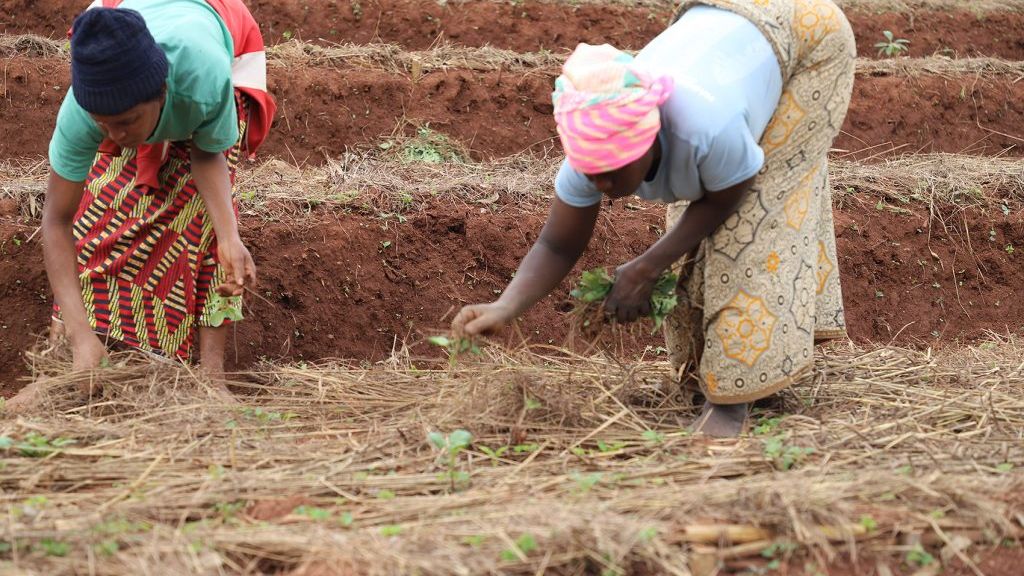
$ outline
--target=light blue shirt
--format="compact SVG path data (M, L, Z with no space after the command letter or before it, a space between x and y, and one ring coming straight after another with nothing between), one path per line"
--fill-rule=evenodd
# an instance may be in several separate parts
M660 108L662 125L658 135L662 148L661 161L653 180L642 183L636 194L639 198L667 203L698 200L707 192L721 191L753 177L763 166L764 154L758 143L778 104L782 88L780 67L770 44L756 26L741 16L718 8L698 6L687 11L681 19L657 37L637 55L636 62L657 75L671 75L675 81L674 91ZM602 195L587 178L563 162L555 181L556 196L571 206L584 207L599 203Z

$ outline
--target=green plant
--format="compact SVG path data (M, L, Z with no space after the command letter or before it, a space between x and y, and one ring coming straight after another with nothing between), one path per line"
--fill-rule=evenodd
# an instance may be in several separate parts
M482 445L478 448L496 465L498 462L511 447L506 445L494 449Z
M213 290L208 297L206 304L206 312L209 316L209 322L212 327L218 327L222 325L225 320L235 321L239 321L243 319L242 308L242 301L240 296L225 297Z
M878 525L876 520L872 516L868 515L862 515L858 523L868 532L874 532L877 528Z
M782 422L782 417L770 417L772 418L762 417L755 426L753 431L754 435L762 436L770 434L776 431Z
M427 436L429 442L446 455L447 472L443 475L450 481L451 490L455 491L458 484L468 482L470 477L468 473L461 471L457 469L457 460L460 453L470 446L472 442L472 433L462 429L458 429L447 435L438 432L430 432Z
M570 476L575 483L575 488L578 493L587 493L597 484L601 481L603 475L600 473L593 473L585 475L575 472Z
M5 436L0 436L0 450L8 450L12 449L16 450L23 456L36 458L39 457L44 457L56 452L59 452L61 448L76 443L76 440L60 437L51 439L36 432L29 432L21 441L17 441Z
M421 162L438 164L448 161L462 161L462 156L451 142L448 137L431 129L427 125L418 128L416 136L403 144L401 152L402 159L407 162Z
M882 32L886 40L875 43L875 48L878 48L878 56L892 57L908 51L909 40L899 38L895 38L893 32L886 30Z
M523 559L531 552L537 548L536 540L533 536L527 533L522 535L515 540L513 547L503 550L500 554L500 558L507 562L513 562L517 560Z
M796 544L786 541L779 541L771 544L761 551L761 556L770 560L766 567L771 570L777 570L781 565L781 558L789 555L797 549Z
M466 536L461 539L461 542L470 546L476 548L480 547L486 540L486 536L482 535L473 535L469 536Z
M1015 247L1011 244L1007 244L1005 248L1006 253L1012 255L1015 251Z
M398 525L385 525L380 528L380 534L384 536L396 536L400 534L403 530L402 526Z
M316 521L322 521L329 520L332 515L331 511L323 508L312 506L300 505L293 510L293 513L310 519Z
M426 339L429 343L446 349L449 357L449 361L450 365L454 366L458 355L468 352L475 355L481 354L481 351L477 343L472 339L463 337L459 338L451 338L444 336L433 336Z
M935 558L931 554L924 550L920 544L917 544L906 553L905 560L909 566L924 567L935 563Z
M764 456L771 459L776 468L782 470L789 470L794 466L803 461L806 456L815 452L814 448L808 447L804 447L790 446L786 444L786 436L784 434L764 439Z
M65 557L70 551L70 545L64 542L47 538L40 541L37 546L37 549L48 556Z
M665 439L665 435L661 433L654 430L645 430L642 434L642 438L646 441L651 442L657 444L661 444Z
M583 272L575 288L570 292L571 296L580 302L576 309L575 314L582 318L582 327L589 327L592 323L591 317L596 310L596 304L603 301L610 293L615 281L603 267ZM671 272L667 271L660 275L653 288L650 300L651 304L651 317L653 321L653 333L660 328L665 319L678 302L676 291L679 276Z

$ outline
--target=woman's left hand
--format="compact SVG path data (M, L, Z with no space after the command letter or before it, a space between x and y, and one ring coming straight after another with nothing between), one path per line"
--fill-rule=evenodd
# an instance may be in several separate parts
M604 307L606 314L625 324L651 314L651 296L659 275L661 271L652 268L640 257L620 266L616 269L614 283L611 291L605 301Z

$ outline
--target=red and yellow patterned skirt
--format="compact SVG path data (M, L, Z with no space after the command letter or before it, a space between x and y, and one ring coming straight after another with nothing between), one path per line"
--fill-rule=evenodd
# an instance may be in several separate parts
M139 183L140 163L136 149L124 149L118 154L100 151L90 172L73 227L83 299L90 324L97 333L132 347L169 357L191 359L196 328L211 325L206 305L209 294L223 279L223 271L217 260L217 240L191 173L190 142L169 142L158 175L158 187ZM236 93L239 123L239 141L226 154L232 186L244 136L248 107L245 96Z

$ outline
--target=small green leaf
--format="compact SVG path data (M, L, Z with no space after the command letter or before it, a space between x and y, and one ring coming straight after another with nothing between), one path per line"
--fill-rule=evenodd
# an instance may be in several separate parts
M380 534L384 536L396 536L400 534L403 530L402 526L398 525L388 525L380 527Z
M664 434L663 434L654 430L645 430L642 434L643 439L646 441L661 444L665 438Z
M868 515L862 515L859 521L860 525L868 532L874 532L877 528L877 521L872 517Z
M354 521L354 518L351 512L343 512L338 519L339 523L344 527L348 527L352 525Z
M475 548L479 547L486 541L486 536L482 535L472 535L461 538L461 542Z
M439 432L434 431L427 434L428 441L438 449L443 449L447 446L447 441L444 435Z
M1004 462L996 466L996 470L1000 473L1008 473L1014 469L1014 465L1008 462Z
M391 500L395 499L396 495L392 490L386 489L382 489L377 492L377 498L381 500Z
M452 341L448 337L442 336L433 336L426 339L431 344L441 347L451 347Z
M451 449L459 449L464 448L470 445L472 441L472 433L462 429L457 429L449 435L449 439L448 439Z

